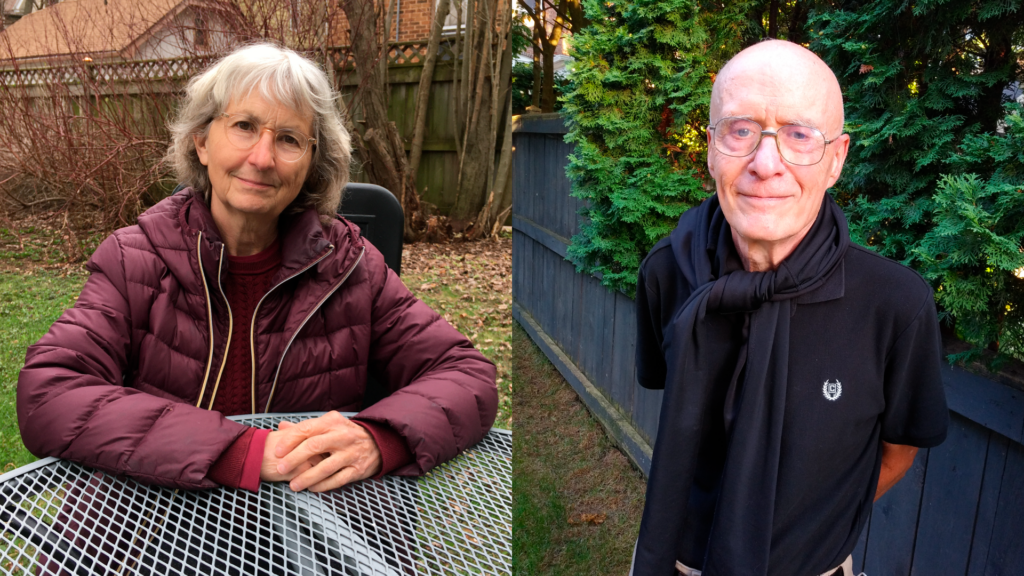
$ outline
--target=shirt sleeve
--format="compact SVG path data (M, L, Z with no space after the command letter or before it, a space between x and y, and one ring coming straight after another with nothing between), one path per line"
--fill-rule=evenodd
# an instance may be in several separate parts
M667 368L663 351L664 331L671 321L677 307L686 301L689 291L681 280L669 240L665 238L655 245L640 266L635 300L637 324L635 355L636 379L639 385L648 389L664 389Z
M640 386L650 389L664 389L667 366L662 351L663 336L660 324L656 321L660 315L658 311L659 300L657 292L648 285L647 270L642 266L639 272L636 294L636 310L637 328L635 354L636 381Z
M884 442L927 448L941 444L946 437L949 415L940 370L942 359L941 340L934 301L930 294L913 321L899 336L888 354L885 370L885 408L882 418L881 438Z

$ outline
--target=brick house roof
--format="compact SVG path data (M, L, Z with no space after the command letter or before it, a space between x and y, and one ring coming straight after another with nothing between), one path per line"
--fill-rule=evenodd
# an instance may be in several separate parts
M99 56L117 56L130 60L138 48L155 33L171 23L176 15L191 5L211 3L194 0L66 0L60 3L26 15L0 33L0 53L17 59L50 57L71 54L87 54ZM13 0L4 0L5 4Z

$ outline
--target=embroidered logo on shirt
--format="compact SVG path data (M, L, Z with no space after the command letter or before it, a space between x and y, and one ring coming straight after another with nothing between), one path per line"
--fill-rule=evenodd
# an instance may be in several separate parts
M842 387L841 382L837 379L835 382L825 381L822 390L826 399L830 401L834 401L838 399L842 392Z

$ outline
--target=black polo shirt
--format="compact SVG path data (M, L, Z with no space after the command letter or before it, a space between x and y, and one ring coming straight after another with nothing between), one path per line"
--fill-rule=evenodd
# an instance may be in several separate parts
M854 244L827 282L818 289L795 300L790 331L789 376L768 574L791 576L819 574L840 564L852 551L870 511L880 469L882 442L932 448L945 440L948 412L939 371L942 353L932 289L916 272ZM636 298L638 323L636 364L638 382L646 388L664 388L666 379L662 335L694 287L685 285L667 238L656 245L642 264ZM679 546L681 562L702 570L728 443L722 413L731 367L721 367L719 380L723 384L715 390L698 457L698 472L690 492L688 508ZM741 335L742 315L709 316L702 320L713 324L707 334L733 347Z

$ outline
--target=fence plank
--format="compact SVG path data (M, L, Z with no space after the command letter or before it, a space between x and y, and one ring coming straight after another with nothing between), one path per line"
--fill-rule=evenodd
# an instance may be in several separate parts
M971 545L969 536L973 531L984 472L989 435L987 430L959 415L954 415L951 419L946 441L941 445L930 450L917 529L917 541L911 574L918 576L933 576L937 574L964 574L967 570Z
M615 317L611 359L613 366L611 388L611 397L620 407L625 414L632 414L634 382L635 346L636 329L635 306L632 300L617 292L614 295L614 311Z
M992 536L999 495L1010 440L989 430L989 442L987 448L985 470L971 542L970 557L967 576L984 576Z
M606 395L611 397L614 384L613 359L614 351L616 346L615 342L616 304L615 293L609 291L599 284L596 288L601 296L601 315L604 320L604 326L600 333L601 343L601 358L598 362L597 368L598 372L599 386Z
M913 555L918 514L921 502L921 497L928 457L928 451L921 451L915 460L914 464L903 479L876 503L872 512L870 537L867 543L867 555L864 570L868 575L909 576Z
M553 203L556 207L561 199L558 188L557 168L561 161L557 144L550 134L543 135L544 161L536 177L542 182L546 193L543 199L545 208L549 207ZM536 212L537 222L545 228L557 232L559 215L556 210L548 209L543 209ZM555 202L548 202L549 198Z
M537 263L537 271L539 275L536 279L538 281L540 293L546 295L538 305L537 310L540 316L534 316L547 334L553 334L555 325L554 303L555 277L559 266L558 255L548 250L535 245L535 256Z
M1024 442L1024 392L1010 388L1004 385L971 373L959 367L952 367L944 363L942 367L942 375L948 402L950 409L988 428L996 431L1017 442Z
M523 290L524 296L523 300L528 311L533 315L536 311L535 309L538 303L538 299L535 290L536 278L535 273L536 261L534 253L535 242L529 238L524 239L524 261L527 274L524 280Z
M524 294L522 285L523 281L526 276L526 271L524 267L524 235L517 230L513 229L512 238L513 242L512 257L512 279L513 301L518 302L523 299ZM523 301L519 304L527 307L527 302Z
M1024 565L1024 539L1021 524L1021 506L1024 501L1024 446L1011 442L1007 455L1007 461L1002 478L994 528L988 554L985 576L1019 576Z

